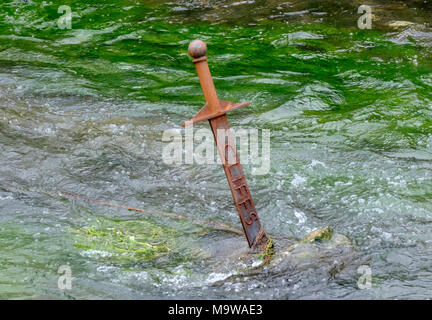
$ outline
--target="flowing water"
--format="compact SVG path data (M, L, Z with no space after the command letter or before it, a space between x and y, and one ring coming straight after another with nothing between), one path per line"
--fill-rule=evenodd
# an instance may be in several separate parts
M369 1L183 0L49 1L17 0L0 3L0 297L9 299L56 298L72 299L95 298L111 299L195 298L288 299L330 298L377 299L431 298L432 282L432 6L430 1ZM316 267L238 282L230 281L216 285L233 273L224 258L231 250L248 247L244 237L187 220L111 207L80 199L57 196L61 192L77 193L95 199L158 212L162 211L241 227L221 165L197 164L166 165L162 160L162 133L169 128L183 132L180 124L194 115L203 106L203 97L191 58L186 54L189 41L199 38L207 42L209 63L220 98L236 102L251 101L250 107L228 114L232 128L270 129L271 135L271 160L268 175L252 175L252 165L243 166L261 220L267 232L275 238L300 238L316 228L328 225L352 239L372 273L372 288L361 290L357 284L360 274L342 277L332 276ZM372 29L358 29L358 8L362 3L372 6ZM58 289L59 267L68 264L72 273L72 290ZM58 24L60 5L69 5L72 11L71 29L61 29ZM208 128L207 122L195 127Z

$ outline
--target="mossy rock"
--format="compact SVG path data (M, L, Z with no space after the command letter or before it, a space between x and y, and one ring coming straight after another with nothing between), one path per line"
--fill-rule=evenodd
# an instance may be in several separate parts
M260 254L248 254L237 257L237 261L241 261L243 267L237 268L237 273L215 284L216 285L229 281L236 281L240 278L246 278L256 276L268 276L272 274L282 274L314 267L327 268L327 270L332 276L341 271L357 257L357 251L351 240L346 236L342 234L334 233L331 227L328 226L314 230L302 239L291 244L285 247L276 246L276 247L271 246L271 250ZM235 265L235 260L230 261Z
M356 251L351 240L343 234L334 233L332 229L328 226L315 230L306 236L306 237L285 249L278 251L269 264L274 267L288 260L301 264L301 260L314 259L318 259L324 255L330 255L335 252L340 252L342 249L350 253Z

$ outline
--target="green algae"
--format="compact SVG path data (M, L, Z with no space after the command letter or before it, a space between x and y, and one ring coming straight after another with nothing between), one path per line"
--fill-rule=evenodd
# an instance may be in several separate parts
M259 255L260 259L264 260L264 263L269 263L276 252L274 243L273 239L269 238L267 243L262 253Z
M177 232L172 228L155 224L145 220L118 220L106 218L98 218L95 224L81 228L71 230L75 236L75 247L86 250L95 250L103 253L98 256L113 262L138 262L152 260L171 254L177 249L176 240L179 236Z

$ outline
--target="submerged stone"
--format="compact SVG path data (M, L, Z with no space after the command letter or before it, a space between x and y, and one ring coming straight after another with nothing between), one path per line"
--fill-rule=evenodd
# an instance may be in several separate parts
M408 21L392 21L388 23L387 26L392 28L395 29L399 29L404 28L415 25L415 23Z
M319 269L333 277L349 266L357 257L357 251L351 240L346 236L342 234L336 233L328 226L314 230L299 241L285 247L276 247L272 256L268 259L269 254L244 254L236 259L242 267L233 275L216 284L216 285L231 281L238 282L242 277L244 281L250 277L257 277L262 278L278 276L312 268Z

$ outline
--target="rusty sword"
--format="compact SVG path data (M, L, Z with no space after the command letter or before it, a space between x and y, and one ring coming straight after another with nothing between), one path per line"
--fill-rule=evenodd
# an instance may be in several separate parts
M263 250L269 240L260 222L244 173L235 145L235 140L231 132L226 113L233 110L249 105L251 102L241 103L235 103L219 100L216 91L209 69L206 56L207 48L205 43L199 40L195 40L190 43L188 50L190 56L194 58L193 62L195 65L205 99L206 103L202 109L190 120L182 124L182 126L189 125L203 121L208 120L210 124L222 164L232 195L237 210L248 242L249 246L257 251Z

